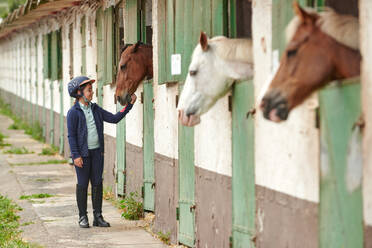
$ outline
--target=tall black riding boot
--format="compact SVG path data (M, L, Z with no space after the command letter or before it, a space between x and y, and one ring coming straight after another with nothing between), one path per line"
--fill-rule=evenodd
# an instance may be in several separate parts
M102 212L102 205L103 187L101 183L100 185L96 186L92 186L92 200L94 219L93 226L106 227L110 227L110 224L103 219Z
M87 188L82 187L78 185L76 185L76 197L79 213L79 226L82 228L88 228L89 226L89 224L87 214Z

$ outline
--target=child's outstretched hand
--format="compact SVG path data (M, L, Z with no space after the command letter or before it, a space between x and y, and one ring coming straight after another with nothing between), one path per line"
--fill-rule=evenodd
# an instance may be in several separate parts
M131 102L129 102L133 105L136 101L137 97L135 94L132 94L131 97Z

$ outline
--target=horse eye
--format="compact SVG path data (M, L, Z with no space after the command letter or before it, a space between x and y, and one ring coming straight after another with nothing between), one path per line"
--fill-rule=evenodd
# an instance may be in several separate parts
M291 49L293 50L288 50L287 52L287 56L288 58L295 55L297 53L297 49Z
M190 70L189 74L190 72L190 76L194 76L198 73L197 72L196 70Z
M126 64L124 64L120 66L120 68L121 70L125 70L126 66Z

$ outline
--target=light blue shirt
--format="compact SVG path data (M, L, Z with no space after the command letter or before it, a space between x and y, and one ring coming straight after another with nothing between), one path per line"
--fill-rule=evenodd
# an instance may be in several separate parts
M79 104L84 113L86 120L87 127L88 137L87 136L88 149L95 149L100 147L99 141L98 134L94 118L91 107L91 103L88 104L88 106L86 106L83 104L79 102Z

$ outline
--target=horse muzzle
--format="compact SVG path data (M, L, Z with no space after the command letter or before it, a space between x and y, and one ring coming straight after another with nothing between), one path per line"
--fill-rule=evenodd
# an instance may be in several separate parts
M130 103L132 99L130 94L126 93L122 96L116 96L116 100L123 106L124 106L129 103Z
M187 126L189 127L194 126L200 123L200 116L195 114L187 113L187 111L181 110L179 110L178 117L179 120L183 126Z
M285 99L279 91L271 90L265 95L260 104L260 108L263 112L263 116L267 119L276 122L280 122L286 120L287 120L289 113L288 101Z

